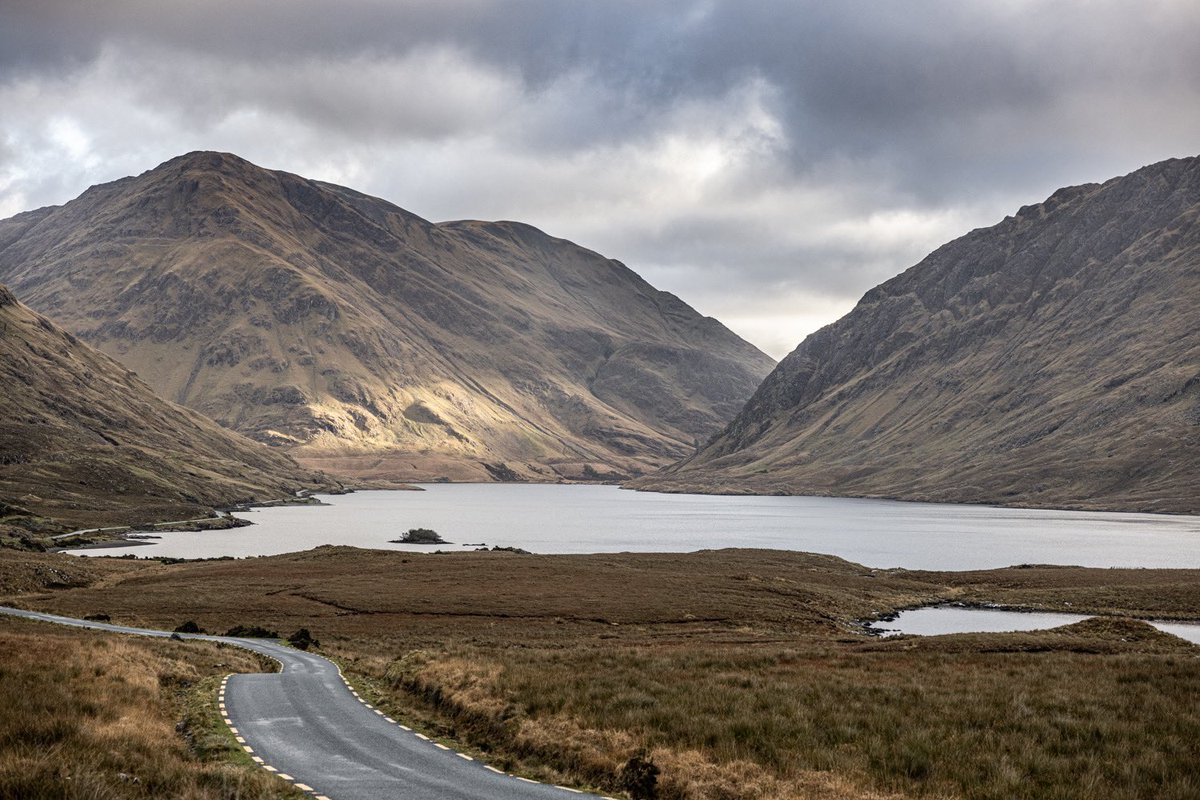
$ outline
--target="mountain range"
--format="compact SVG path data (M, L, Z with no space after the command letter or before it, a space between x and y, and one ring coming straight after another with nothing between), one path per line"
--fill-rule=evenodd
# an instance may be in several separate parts
M1200 157L1165 161L1108 182L1065 188L1001 221L948 243L902 274L870 290L847 316L809 336L769 375L735 419L693 456L632 485L652 490L876 496L915 500L1056 507L1200 513Z
M657 290L622 264L521 223L464 221L433 224L388 202L343 187L260 168L234 155L199 151L171 160L146 173L90 188L74 201L17 215L0 223L0 278L31 306L134 371L157 392L255 440L285 448L303 463L342 474L398 480L592 479L640 474L683 458L732 419L774 364L772 359L673 295Z
M10 418L0 453L8 468L2 496L43 497L21 482L44 474L20 467L48 451L66 455L79 443L148 453L189 452L180 425L187 421L206 456L229 456L214 473L181 470L200 488L147 487L145 500L203 507L224 499L319 484L323 477L300 473L281 448L308 466L363 478L475 480L617 479L660 469L626 485L665 491L825 494L1046 507L1200 513L1200 227L1200 158L1174 159L1101 183L1065 188L990 227L971 231L865 295L849 315L811 335L778 365L723 327L610 259L517 222L434 222L353 190L264 169L229 154L203 152L184 155L141 175L90 188L78 200L0 221L0 276L71 335L4 295L5 325L59 342L6 338ZM106 351L157 391L275 449L258 448L168 404L154 407L154 443L126 439L132 421L101 401L132 392L146 405L146 386L84 347L72 333ZM36 409L12 387L42 385ZM85 431L66 437L61 417ZM149 471L177 475L170 463Z

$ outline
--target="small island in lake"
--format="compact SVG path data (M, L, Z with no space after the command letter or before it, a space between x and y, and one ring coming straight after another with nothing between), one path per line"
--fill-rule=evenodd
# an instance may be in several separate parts
M448 543L434 530L426 528L414 528L408 530L399 539L389 540L391 543L414 544L422 545L431 544L444 544Z

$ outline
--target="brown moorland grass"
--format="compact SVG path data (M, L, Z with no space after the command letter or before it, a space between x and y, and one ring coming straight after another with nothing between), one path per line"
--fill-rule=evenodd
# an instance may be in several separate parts
M103 585L105 579L147 569L151 564L121 559L87 559L0 548L0 597L14 596L30 592Z
M881 578L882 573L830 556L775 551L731 550L678 554L628 554L585 556L514 555L501 552L428 555L327 546L283 556L160 566L154 561L115 580L101 581L80 592L55 592L40 599L32 588L29 603L50 602L58 610L76 616L104 612L127 623L164 627L192 618L208 630L222 631L236 624L260 623L280 631L319 625L330 633L351 636L402 636L407 642L443 643L448 632L508 642L510 637L561 640L564 633L607 633L621 626L655 626L659 631L724 635L740 629L757 637L772 631L834 633L845 630L845 622L898 606L925 603L950 596L941 584L897 575Z
M0 797L26 800L136 798L241 799L301 797L298 791L249 764L232 761L233 743L215 711L216 688L223 673L259 671L261 665L250 653L204 643L159 641L62 628L46 624L4 617L0 619Z
M1125 620L1082 624L1056 632L875 641L859 645L815 641L671 645L610 642L607 646L503 648L460 647L412 653L384 665L368 660L355 662L356 672L374 677L375 692L401 713L416 706L437 712L423 722L463 739L486 751L499 743L502 751L588 777L599 785L636 751L647 747L664 771L661 797L821 797L868 796L867 788L916 796L1011 797L1194 797L1200 789L1192 766L1199 755L1200 716L1182 704L1200 698L1200 665L1191 646L1139 622ZM699 760L711 769L701 780L691 762ZM840 785L822 785L817 777L838 778Z
M1085 613L1133 615L1144 618L1194 620L1200 618L1200 570L1098 569L1029 565L997 570L953 573L908 573L911 579L946 584L963 602L994 603L1008 607L1032 610L1052 609Z
M960 574L873 570L823 555L737 550L671 555L518 556L498 553L419 555L338 548L268 558L145 567L80 588L25 594L20 603L70 614L106 613L123 622L172 627L189 618L211 630L258 623L285 633L307 626L369 696L391 713L504 767L545 779L622 792L624 763L643 753L661 769L655 797L703 800L904 796L986 798L1179 798L1200 796L1194 765L1200 760L1200 649L1131 619L1106 618L1048 632L878 640L859 633L853 620L919 604L950 600L1149 616L1200 617L1196 571L1024 568Z

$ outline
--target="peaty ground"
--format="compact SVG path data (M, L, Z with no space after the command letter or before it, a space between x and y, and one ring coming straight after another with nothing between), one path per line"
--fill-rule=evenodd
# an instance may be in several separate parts
M1033 567L965 574L874 570L824 555L737 550L661 555L527 556L503 553L408 554L329 547L277 557L167 565L110 561L78 575L73 588L42 588L36 576L75 563L69 556L25 556L7 602L78 616L102 612L123 623L172 628L189 619L212 631L259 624L286 634L306 626L364 692L391 714L507 770L633 797L712 799L923 797L1012 798L1184 798L1200 794L1194 766L1200 756L1200 650L1129 617L1200 618L1200 572ZM865 635L854 621L906 607L949 600L1108 614L1106 618L1047 632L878 639ZM653 794L632 766L648 762L659 770Z

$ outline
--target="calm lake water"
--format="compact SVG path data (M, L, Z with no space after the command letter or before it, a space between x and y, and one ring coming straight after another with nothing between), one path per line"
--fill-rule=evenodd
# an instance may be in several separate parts
M412 527L433 528L456 548L468 543L517 547L538 553L681 552L730 547L770 548L831 554L874 567L950 570L982 569L1029 563L1093 566L1200 567L1200 518L1133 514L1020 510L987 507L836 498L679 495L635 492L593 485L433 484L421 491L372 491L320 498L330 505L269 508L238 515L255 522L253 527L195 533L164 533L157 543L127 550L140 556L199 557L268 555L309 549L323 544L419 551L431 549L387 543ZM88 555L113 554L113 550L91 550Z
M1030 613L989 609L966 608L954 606L936 606L900 612L895 620L877 623L872 627L885 631L885 635L911 634L920 635L933 635L957 633L1032 631L1052 628L1075 623L1089 618L1085 616L1055 613ZM1200 645L1200 625L1186 623L1150 622L1157 628Z

